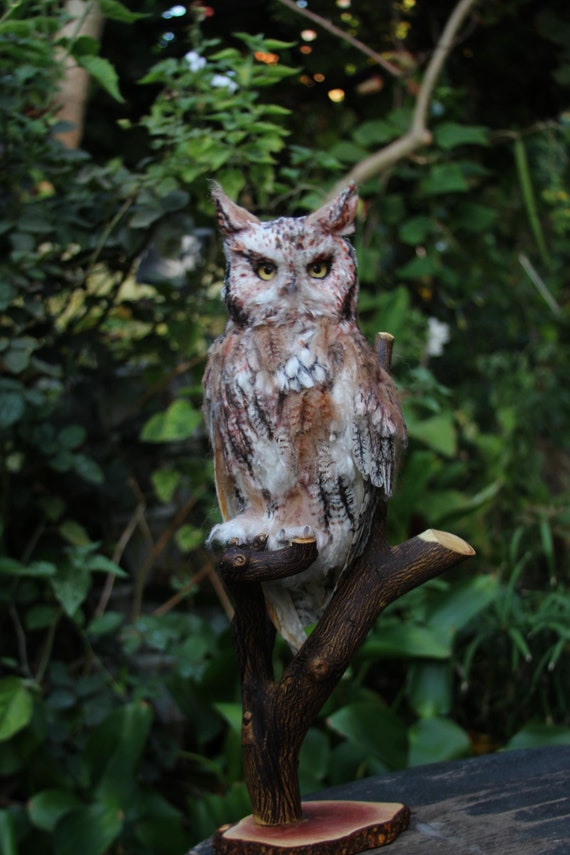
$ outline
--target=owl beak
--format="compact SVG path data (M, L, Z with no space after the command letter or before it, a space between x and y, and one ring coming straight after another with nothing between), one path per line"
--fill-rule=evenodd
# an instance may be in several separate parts
M284 286L283 290L286 297L290 297L294 296L297 292L297 282L295 277L291 278Z

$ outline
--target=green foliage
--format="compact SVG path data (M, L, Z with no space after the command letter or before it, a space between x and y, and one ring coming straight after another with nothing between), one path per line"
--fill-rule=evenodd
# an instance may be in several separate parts
M174 49L146 47L136 85L93 39L63 37L61 4L12 3L0 19L0 596L0 790L9 794L0 811L0 849L10 855L44 852L175 854L249 811L241 761L239 686L223 597L202 542L216 514L211 462L200 416L200 381L209 341L223 329L220 257L212 252L213 216L206 182L213 177L262 213L301 212L319 203L336 176L406 130L414 106L415 79L405 76L370 110L364 97L349 97L342 107L318 101L318 87L302 89L297 65L314 59L298 52L286 26L283 39L224 33L222 20L201 32L199 4ZM384 613L305 739L299 768L303 792L395 768L464 756L476 751L568 742L569 617L568 570L568 241L570 214L567 113L538 122L530 107L492 126L466 93L489 89L470 76L465 90L442 79L431 109L432 146L361 187L363 213L355 240L361 270L361 321L370 338L380 329L395 334L394 373L401 387L410 440L388 521L395 543L429 526L451 529L474 544L480 557L465 569L410 593ZM94 98L121 111L122 147L110 158L62 147L54 98L67 54L92 74ZM555 1L538 15L536 31L552 55L554 87L566 80L568 53ZM134 42L156 5L101 0L101 9L123 38ZM421 54L421 9L409 36ZM278 644L274 662L278 672L289 654ZM379 16L377 4L361 3L361 15ZM370 73L364 59L351 53L360 74ZM326 58L336 75L340 59L336 49ZM135 87L143 107L127 111ZM145 156L133 163L132 139ZM484 38L491 39L496 22L490 16ZM279 63L258 58L279 53Z

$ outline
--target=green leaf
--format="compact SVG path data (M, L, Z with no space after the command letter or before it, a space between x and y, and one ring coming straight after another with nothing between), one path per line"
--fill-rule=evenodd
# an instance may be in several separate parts
M8 391L0 393L0 430L9 427L20 420L25 411L25 401L23 393L18 391Z
M413 662L408 671L406 690L411 706L420 717L431 717L437 715L444 715L449 712L452 702L452 670L449 662L428 662Z
M165 412L156 414L150 418L144 426L141 435L141 440L149 442L159 442L178 441L186 439L191 435L201 422L201 414L186 400L180 399L173 402Z
M512 737L506 745L505 748L509 750L524 749L546 746L566 745L570 744L570 729L563 726L551 725L537 722L526 725Z
M8 810L0 809L0 852L4 855L18 855L18 850L16 830L13 814Z
M497 597L500 585L497 578L491 574L487 574L461 580L439 595L427 613L427 624L443 638L452 637L463 628L480 612L489 606Z
M106 556L100 553L96 553L88 557L87 562L88 569L92 572L98 571L124 578L128 578L128 574L117 564Z
M380 145L390 141L399 135L400 131L396 125L388 121L378 119L364 122L357 127L353 134L354 141L365 147L370 147Z
M58 529L62 537L69 543L75 546L87 546L91 542L88 534L85 528L75 520L67 519L60 524Z
M6 368L13 374L19 374L28 367L32 353L38 346L38 342L30 337L26 336L22 336L12 340L9 350L4 354L3 361Z
M11 575L18 577L23 576L37 578L44 578L53 576L57 571L56 565L45 561L36 561L26 565L13 559L6 557L0 557L0 574Z
M55 789L42 790L32 797L27 803L27 807L31 822L37 827L46 831L52 832L62 817L69 812L82 806L81 802L71 790Z
M51 468L58 472L67 472L72 468L74 460L73 455L71 452L65 449L61 449L50 459L49 463Z
M148 737L153 717L152 709L148 704L141 702L132 702L111 713L105 720L92 734L85 752L85 760L90 773L91 782L98 801L116 810L127 810L136 791L137 783L136 769Z
M488 129L482 126L472 126L460 124L453 122L447 122L437 126L434 131L434 139L437 146L444 150L449 150L457 146L467 144L488 145L489 141L489 134Z
M432 218L425 216L416 216L408 220L402 224L399 230L399 235L402 241L408 244L413 245L419 244L425 241L428 236L435 230L435 223Z
M174 212L186 207L189 203L190 197L188 192L178 189L174 189L165 196L160 199L160 204L164 212Z
M76 453L73 458L73 470L85 481L92 484L99 485L104 482L104 473L98 463L86 455L81 453Z
M89 592L91 581L90 573L87 567L76 566L71 562L65 562L58 570L57 575L50 581L55 596L67 615L72 619L75 615L77 610L86 598Z
M187 851L192 841L184 830L186 823L184 814L156 792L143 795L139 803L137 823L137 836L146 846L145 851L162 855L179 855Z
M102 12L105 17L114 20L126 23L130 23L146 17L149 17L150 13L139 13L131 11L118 0L99 0L99 4Z
M79 35L73 42L71 46L70 52L73 57L77 59L87 56L97 56L99 51L99 43L97 39L87 35Z
M77 61L80 66L86 69L93 78L118 102L124 103L124 99L122 96L118 87L118 76L114 68L109 61L99 56L86 55L77 57Z
M397 272L400 277L408 279L420 279L426 277L431 277L437 273L438 267L430 255L423 255L414 258L404 265L398 268Z
M46 234L52 231L53 226L49 219L46 217L46 213L40 205L27 207L18 221L18 228L23 232L38 235Z
M30 607L25 615L25 626L27 630L32 631L46 628L52 626L57 620L60 614L60 610L58 607L44 604L40 604Z
M455 457L457 450L457 432L454 424L453 413L449 412L444 412L427 419L419 420L413 414L406 412L406 420L409 436L420 441L437 452L447 457Z
M392 658L406 658L411 657L441 659L448 659L451 654L451 647L440 639L438 635L429 628L408 623L396 623L387 626L380 624L375 637L368 639L362 646L358 654L359 658L369 659Z
M156 494L160 501L165 503L170 501L174 493L180 482L181 476L177 470L166 468L161 468L153 472L151 476L151 480Z
M16 289L13 286L6 282L0 282L0 311L3 311L7 309L14 298L16 297L17 293Z
M498 210L490 207L471 202L464 202L459 209L456 222L462 228L466 231L475 233L485 231L491 228L497 220L498 214Z
M409 766L415 766L430 763L447 761L467 756L471 753L471 743L468 735L459 725L448 719L436 717L423 719L411 726L408 731L410 745L408 762Z
M115 632L121 626L124 621L123 613L110 611L93 619L89 624L87 631L89 636L103 636Z
M242 706L238 703L231 703L219 702L213 705L218 712L226 721L235 733L239 735L241 734L242 719Z
M56 826L53 837L55 851L60 855L75 855L79 852L83 855L105 855L111 845L121 832L123 824L123 813L120 808L96 804L68 812Z
M203 530L189 524L185 524L178 529L175 536L176 543L183 552L188 552L193 550L203 544L204 540L204 535Z
M450 193L465 192L469 189L469 185L461 169L457 164L451 162L434 164L430 169L427 175L420 183L419 187L420 191L426 195L434 195Z
M350 741L375 755L393 769L404 767L407 750L407 739L405 726L395 714L375 701L363 701L350 704L333 713L327 720L329 726Z
M67 450L74 450L85 442L87 433L84 427L77 424L73 424L65 427L59 431L58 438L59 443Z
M33 710L33 697L22 680L16 677L8 677L0 680L0 741L5 741L27 726L32 718Z
M302 794L315 791L323 782L328 771L331 751L330 740L326 733L316 728L310 728L306 735L301 748L299 760L299 781Z
M331 155L341 161L341 162L350 164L357 163L366 157L367 151L351 142L341 141L331 148Z
M232 168L223 168L217 173L216 178L230 198L238 198L240 192L243 188L246 180L243 170Z

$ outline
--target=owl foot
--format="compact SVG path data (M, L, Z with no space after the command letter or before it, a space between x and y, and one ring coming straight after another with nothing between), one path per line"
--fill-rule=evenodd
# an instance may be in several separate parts
M284 546L288 545L291 541L300 539L305 540L311 539L315 540L317 539L315 531L311 526L306 525L304 526L294 526L280 529L272 539L276 545Z
M269 549L277 549L288 545L291 541L312 539L316 541L317 548L320 553L332 544L333 538L331 532L311 526L306 525L304 526L291 526L283 527L274 535L270 536L269 541Z
M250 544L256 549L260 550L264 548L268 538L268 534L259 531L259 520L247 520L237 518L214 526L207 539L206 544L210 547L215 545L224 546L238 546Z

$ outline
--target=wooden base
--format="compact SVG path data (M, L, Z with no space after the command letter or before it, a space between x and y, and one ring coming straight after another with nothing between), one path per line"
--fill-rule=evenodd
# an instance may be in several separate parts
M342 855L352 855L391 843L409 825L410 809L401 803L350 801L303 802L303 818L300 822L289 825L267 826L256 824L250 815L236 824L219 827L214 837L214 850L217 855Z

